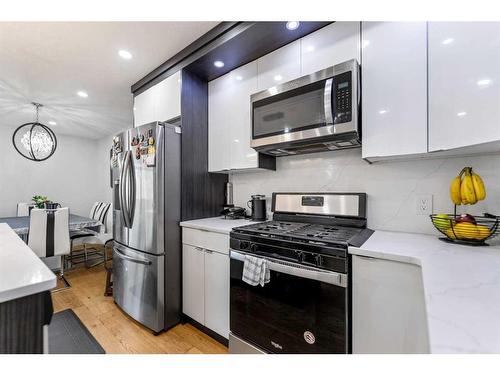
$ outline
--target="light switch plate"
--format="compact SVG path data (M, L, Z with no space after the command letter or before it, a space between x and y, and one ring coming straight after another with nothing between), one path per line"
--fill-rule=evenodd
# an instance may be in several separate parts
M421 194L416 196L416 214L419 215L431 215L433 212L433 196L430 194Z

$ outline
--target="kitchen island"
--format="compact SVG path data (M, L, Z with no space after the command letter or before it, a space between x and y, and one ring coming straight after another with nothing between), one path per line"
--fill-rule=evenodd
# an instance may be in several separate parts
M431 353L500 353L500 246L477 247L460 245L445 242L432 235L414 234L383 231L376 231L360 248L349 247L349 253L356 256L414 265L421 268L421 280L427 325L428 348ZM353 298L356 301L356 268L353 272L354 283ZM387 324L393 324L391 316L386 316ZM372 294L373 302L378 298Z
M0 223L0 353L39 353L46 352L47 329L43 328L50 320L52 313L52 308L49 290L56 286L56 276L36 255L7 224Z

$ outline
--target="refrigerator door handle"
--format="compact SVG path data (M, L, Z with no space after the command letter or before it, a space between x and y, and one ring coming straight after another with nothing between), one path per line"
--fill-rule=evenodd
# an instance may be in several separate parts
M135 169L134 164L132 158L132 153L133 152L129 151L129 159L128 170L130 187L129 190L129 194L130 200L129 198L130 205L128 208L128 212L129 228L132 228L135 213L136 199L136 182Z
M143 259L141 259L129 256L124 254L117 248L115 248L116 254L121 258L137 263L147 265L151 265L152 263L151 261Z
M126 195L127 187L130 181L127 181L128 175L127 170L128 172L128 166L130 158L129 155L131 151L125 151L123 165L120 178L121 182L120 187L120 200L122 217L126 228L130 228L129 215L128 209L129 199L126 199Z

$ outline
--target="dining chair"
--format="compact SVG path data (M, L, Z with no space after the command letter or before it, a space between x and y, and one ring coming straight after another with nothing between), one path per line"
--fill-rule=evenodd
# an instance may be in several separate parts
M90 215L92 219L97 220L104 226L104 230L99 233L88 231L79 231L71 234L71 260L75 259L73 254L74 246L83 246L83 251L85 266L88 268L93 267L106 261L106 247L113 241L113 237L112 233L113 229L113 221L111 203L97 202L92 207ZM92 264L89 263L89 249L95 250L91 255L95 254L98 250L96 246L103 247L102 260ZM72 266L74 263L72 260Z
M56 256L61 256L60 278L69 286L69 284L64 277L64 257L70 253L69 220L69 207L52 210L39 209L35 208L31 210L30 221L28 236L28 246L41 258L46 258Z
M30 208L32 208L34 206L32 205L33 204L20 202L21 203L17 203L17 215L18 217L23 216L29 216Z

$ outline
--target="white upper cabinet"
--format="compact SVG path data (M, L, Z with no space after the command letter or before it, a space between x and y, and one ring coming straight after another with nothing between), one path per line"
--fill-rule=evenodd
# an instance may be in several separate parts
M258 167L258 154L254 149L250 147L251 137L251 109L250 96L257 91L257 62L252 62L230 72L230 77L232 84L232 105L229 105L230 109L231 159L231 169L239 169L254 168Z
M156 103L157 103L156 114L158 121L165 121L180 116L181 112L181 79L180 70L178 72L170 76L156 85L158 87Z
M231 146L230 142L231 118L231 105L233 105L232 96L232 80L230 74L227 74L209 82L208 87L208 147L209 156L208 161L208 168L209 172L215 172L219 171L230 170L231 166Z
M355 59L360 62L360 22L336 22L306 36L301 39L301 75L307 75L351 59Z
M500 140L500 22L430 22L428 30L429 34L429 151L445 150Z
M134 97L134 125L135 127L155 121L156 119L155 113L156 107L155 99L157 90L156 86L154 86L140 94Z
M427 34L425 22L362 22L362 29L362 147L362 156L367 159L381 157L427 153Z
M258 168L258 154L250 147L251 131L251 113L250 96L257 91L257 62L254 61L209 82L209 168L209 172L216 172L232 170L240 170L252 168Z
M260 58L257 60L258 68L257 82L258 84L258 92L285 82L301 77L301 55L300 40L297 40L289 44Z
M134 98L134 125L135 127L156 121L165 121L180 116L181 112L181 77L179 71L152 87L148 89Z

